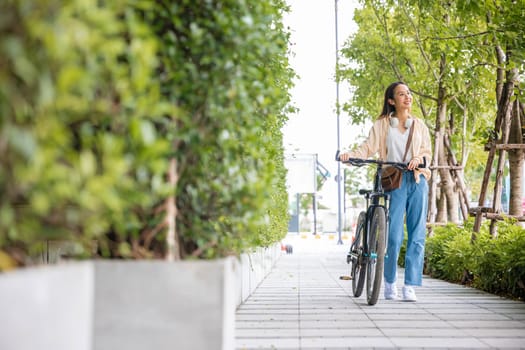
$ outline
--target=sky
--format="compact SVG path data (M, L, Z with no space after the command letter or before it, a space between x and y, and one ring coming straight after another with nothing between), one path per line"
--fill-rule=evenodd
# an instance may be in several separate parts
M293 56L289 57L291 66L299 76L291 93L293 104L299 109L298 113L289 116L289 120L282 130L286 155L308 153L317 154L318 160L331 174L319 193L320 203L336 211L338 206L337 197L337 163L334 159L337 148L337 114L335 110L337 85L334 79L336 60L335 0L286 0L292 10L284 17L284 24L290 29ZM358 5L356 0L337 0L337 20L338 45L340 50L344 42L356 28L353 19L354 7ZM341 110L339 118L339 129L341 150L347 148L363 131L361 126L354 127L350 125L348 116ZM350 97L347 84L339 83L339 100L341 104ZM344 166L340 166L342 176Z

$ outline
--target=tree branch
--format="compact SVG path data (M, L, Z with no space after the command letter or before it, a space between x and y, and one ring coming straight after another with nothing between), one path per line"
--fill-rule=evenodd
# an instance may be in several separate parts
M431 40L440 40L438 41L447 40L465 39L467 38L485 35L491 33L491 31L485 31L483 32L470 34L454 36L446 37L429 37L422 39L422 41ZM501 32L503 31L497 30Z

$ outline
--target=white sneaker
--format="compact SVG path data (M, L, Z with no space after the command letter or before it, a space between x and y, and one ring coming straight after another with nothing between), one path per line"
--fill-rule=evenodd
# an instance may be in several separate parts
M397 287L395 282L393 283L389 283L385 281L385 283L384 296L386 300L396 300L398 297Z
M402 290L403 296L403 301L412 302L418 301L414 290L413 287L409 286L404 286Z

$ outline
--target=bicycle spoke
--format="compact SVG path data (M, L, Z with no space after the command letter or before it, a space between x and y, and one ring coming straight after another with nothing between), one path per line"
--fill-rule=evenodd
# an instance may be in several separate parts
M359 216L358 221L356 228L355 241L352 246L356 257L352 263L351 273L352 277L352 289L354 297L359 297L362 293L364 285L366 273L366 269L363 265L363 258L364 240L366 219L366 215L363 211Z

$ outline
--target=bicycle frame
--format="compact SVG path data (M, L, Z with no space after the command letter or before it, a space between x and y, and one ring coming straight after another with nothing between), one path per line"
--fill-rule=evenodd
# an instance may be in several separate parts
M384 192L381 183L381 177L383 168L383 164L377 164L376 172L374 182L374 186L372 191L363 190L359 190L360 194L364 195L366 202L367 213L366 214L365 237L368 237L370 227L371 217L376 207L383 207L385 211L386 217L386 241L388 244L388 230L390 194ZM365 251L369 252L368 241L369 240L365 240ZM381 204L381 199L383 199L383 204Z
M365 223L363 230L364 238L363 242L364 244L364 253L360 262L361 265L365 266L370 259L374 259L378 256L371 256L369 253L370 250L368 246L368 238L370 230L370 225L373 213L376 207L383 207L386 215L386 223L385 236L386 244L388 244L388 232L389 226L388 222L389 216L389 209L390 195L384 192L381 185L382 164L377 164L373 190L359 190L359 194L364 196L366 203L366 209L367 207ZM350 253L351 256L356 254ZM381 199L383 199L383 203L381 203ZM359 257L355 256L356 260Z
M364 230L365 238L369 238L370 226L372 220L372 216L376 207L383 207L385 211L386 218L386 222L385 237L386 244L388 244L388 232L389 226L388 222L389 216L389 194L382 192L369 192L365 195L366 201L366 206L367 210ZM374 259L378 256L367 256L370 249L368 246L368 239L365 239L364 242L365 254L366 254L364 263L369 259ZM384 204L379 203L381 198L385 199L384 200Z

